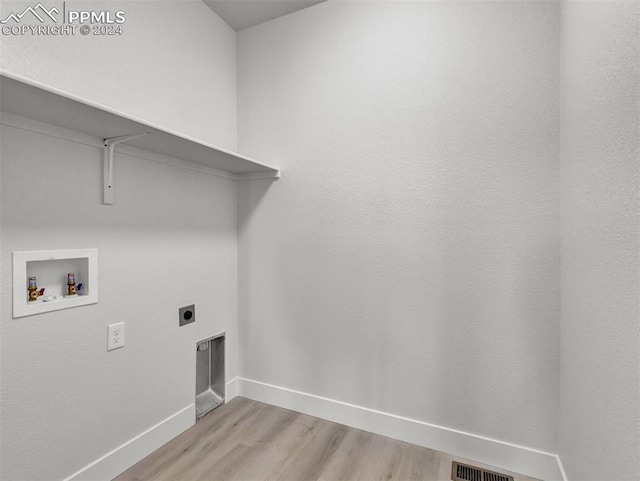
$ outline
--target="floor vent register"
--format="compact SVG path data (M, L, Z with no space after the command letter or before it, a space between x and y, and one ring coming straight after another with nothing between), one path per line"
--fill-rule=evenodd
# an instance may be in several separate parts
M487 470L459 463L454 461L452 464L452 473L451 477L452 481L514 481L514 477L501 474Z

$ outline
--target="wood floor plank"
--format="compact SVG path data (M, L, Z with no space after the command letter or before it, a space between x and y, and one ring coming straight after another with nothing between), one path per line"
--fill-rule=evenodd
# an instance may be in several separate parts
M282 411L272 406L263 405L257 407L256 411L250 410L251 414L247 418L234 423L234 429L228 431L222 436L217 436L210 441L198 444L189 456L184 456L176 463L167 470L168 479L184 479L185 473L189 473L189 480L202 479L227 479L218 474L213 475L216 464L225 463L232 459L236 459L231 451L239 449L249 457L249 453L253 453L247 443L255 442L264 431L270 429L277 424ZM215 430L214 424L211 430ZM158 479L166 479L162 477Z
M357 477L357 472L363 462L363 459L375 435L360 430L350 429L344 438L337 455L332 458L320 475L319 481L327 481L331 480L338 481L349 481Z
M219 438L223 438L232 430L237 428L240 421L250 419L251 414L257 412L259 408L255 402L242 398L238 398L238 402L228 404L224 412L215 411L191 428L175 438L171 442L164 445L128 470L116 479L126 475L125 480L130 481L148 481L163 478L168 480L168 471L176 464L187 464L192 452L211 449L212 445L203 446L204 443L212 443Z
M349 428L345 426L333 423L321 423L319 427L312 437L307 441L301 450L289 465L276 480L281 481L315 480L319 478L322 471L335 454L347 433Z
M380 436L374 436L366 451L364 456L355 473L353 479L359 481L376 481L389 480L393 479L393 473L399 458L401 448L400 441Z
M402 480L431 481L429 480L439 479L439 465L441 453L414 445L407 443L402 443L402 447L401 456L396 471L394 475L394 479Z
M238 470L236 478L251 481L274 481L279 479L297 457L306 444L312 439L321 424L321 420L300 414L276 437L271 442L264 446L261 454L256 457L244 462L242 467Z
M501 470L439 452L262 403L242 398L235 398L199 421L192 427L117 477L115 481L373 481L450 481L451 463L455 460L514 476L515 481L539 481L532 478Z

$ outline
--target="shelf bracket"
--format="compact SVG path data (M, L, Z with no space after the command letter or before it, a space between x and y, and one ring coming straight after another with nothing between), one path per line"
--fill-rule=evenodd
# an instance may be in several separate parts
M115 145L132 140L139 137L149 134L149 131L140 133L104 139L104 144L103 165L104 169L103 186L103 204L108 205L114 204L115 200L113 170L113 157Z

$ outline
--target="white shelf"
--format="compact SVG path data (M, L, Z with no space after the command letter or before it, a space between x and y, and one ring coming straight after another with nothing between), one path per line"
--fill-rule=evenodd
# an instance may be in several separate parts
M51 311L98 303L98 296L97 249L74 249L70 250L20 251L13 252L13 317L18 318ZM41 299L34 302L28 302L28 277L37 277L38 289L45 288L44 296L51 295L59 296L60 300L45 302ZM74 272L76 276L76 283L83 283L82 294L71 297L63 297L66 292L66 277L68 272Z
M0 71L0 110L7 113L87 134L104 139L141 132L151 133L127 142L127 144L144 150L214 168L237 175L237 179L279 178L279 169L275 167L245 156L133 117L71 94L7 72Z

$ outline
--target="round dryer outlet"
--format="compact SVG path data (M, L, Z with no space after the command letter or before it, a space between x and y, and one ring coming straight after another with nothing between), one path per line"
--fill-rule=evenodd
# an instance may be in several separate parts
M179 325L182 326L195 322L196 318L195 317L195 305L191 305L179 308Z

